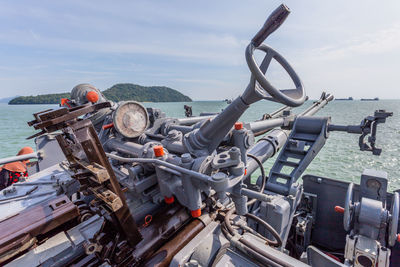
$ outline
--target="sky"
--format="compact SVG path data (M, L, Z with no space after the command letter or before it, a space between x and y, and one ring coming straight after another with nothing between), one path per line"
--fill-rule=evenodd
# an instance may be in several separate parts
M241 94L249 82L250 74L245 59L245 48L271 12L283 2L279 1L189 1L185 0L153 1L104 1L100 0L60 1L11 1L0 1L0 98L22 95L68 92L78 83L90 83L103 91L117 83L134 83L147 86L158 85L174 88L196 100L215 100L235 97ZM385 99L400 98L400 1L360 1L293 1L284 2L292 11L285 23L265 41L287 59L299 75L310 98L318 98L322 91L330 92L338 98L349 97L379 97ZM290 88L293 84L277 64L272 64L267 76L273 84L280 88Z

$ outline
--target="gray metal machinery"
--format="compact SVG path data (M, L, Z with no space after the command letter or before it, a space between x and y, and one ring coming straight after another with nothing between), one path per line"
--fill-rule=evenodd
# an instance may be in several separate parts
M387 247L393 247L396 241L399 216L399 195L396 191L392 197L391 211L387 210L387 174L384 172L380 172L372 170L365 170L361 177L361 187L358 199L360 201L354 201L353 192L354 183L350 183L346 196L343 221L345 230L350 231L346 238L345 258L347 263L357 266L388 266L391 250Z
M12 233L0 234L0 263L10 266L26 266L36 261L45 266L73 265L78 266L224 266L231 264L243 266L344 266L322 252L318 236L311 233L319 217L331 216L321 209L323 186L310 187L306 178L304 187L298 180L324 145L331 131L339 131L360 134L360 149L378 154L382 151L375 147L377 125L393 114L380 110L354 127L333 125L328 117L312 116L333 99L333 95L323 93L321 98L300 114L293 114L290 108L302 105L306 99L304 87L299 77L287 61L277 52L262 42L285 21L290 12L286 5L280 5L271 15L246 48L246 60L251 72L250 82L245 91L220 113L169 119L160 109L146 108L134 101L115 103L109 101L94 87L86 84L75 87L64 107L34 114L35 119L29 125L40 131L36 140L41 151L31 156L40 158L30 181L14 185L0 195L0 213L4 210L5 217L0 222L0 230L12 221L16 226ZM342 241L347 240L344 260L346 265L363 266L366 257L379 266L389 266L390 249L395 243L398 225L399 196L386 193L387 180L382 173L365 171L361 180L361 192L357 199L353 197L353 186L349 185L344 212L344 228L351 231L342 237ZM242 114L254 103L263 99L275 101L285 105L274 113L263 116L263 120L247 123L237 122ZM289 90L277 90L264 76L273 58L287 71L296 88ZM277 158L267 177L262 163L279 152ZM3 205L12 201L30 199L14 207L20 214L14 215ZM256 49L266 55L259 66L252 55ZM250 179L258 168L262 173L255 182ZM36 214L37 210L42 208L50 211L46 216ZM37 216L41 219L31 223L26 214ZM55 144L64 157L56 157ZM388 212L387 195L393 201ZM319 177L316 182L322 184L325 180ZM261 137L255 143L255 136Z

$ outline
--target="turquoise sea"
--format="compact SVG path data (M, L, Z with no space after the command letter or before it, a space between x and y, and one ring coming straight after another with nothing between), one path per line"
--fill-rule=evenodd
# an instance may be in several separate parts
M358 145L358 135L335 132L331 133L326 144L306 172L342 180L358 182L363 169L370 168L387 171L390 181L390 190L400 188L400 100L382 100L378 101L333 101L315 115L322 116L330 116L334 124L350 125L359 123L366 115L372 115L376 109L385 109L394 113L393 117L389 118L386 123L378 126L377 146L384 149L381 156L374 156L369 152L360 152ZM57 105L24 105L12 106L5 104L0 104L0 158L11 156L15 155L21 147L28 145L34 146L33 141L24 139L36 132L28 126L26 122L33 119L33 113L50 108L57 108ZM194 115L204 112L217 112L226 107L226 103L221 101L198 101L187 103L144 103L146 107L153 106L161 109L170 117L184 117L183 104L192 105ZM242 117L241 121L253 121L261 118L262 114L271 112L279 108L279 104L265 101L261 101L253 105ZM309 101L301 107L294 109L295 113L303 110L313 102ZM265 163L267 174L274 160L270 160Z

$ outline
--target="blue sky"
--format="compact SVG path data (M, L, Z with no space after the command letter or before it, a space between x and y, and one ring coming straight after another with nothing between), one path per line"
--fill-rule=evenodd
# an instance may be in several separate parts
M69 91L77 84L87 82L101 89L106 89L117 83L131 82L143 85L165 85L176 89L196 100L232 98L240 94L246 86L250 76L244 57L244 51L249 41L262 25L269 13L279 5L282 1L96 1L34 1L0 1L0 98L18 95L31 95ZM323 89L339 97L366 97L399 98L400 74L400 1L341 1L285 1L292 12L282 27L267 39L266 43L284 55L297 71L303 82L310 97L317 98ZM290 83L276 66L272 66L270 76L274 85L289 87Z

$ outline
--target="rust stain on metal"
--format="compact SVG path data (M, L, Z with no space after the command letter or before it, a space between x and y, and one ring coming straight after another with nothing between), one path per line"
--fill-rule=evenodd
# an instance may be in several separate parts
M7 254L11 255L13 250L19 250L21 246L22 246L40 234L44 234L72 219L76 218L79 215L77 207L71 202L67 196L60 196L34 206L14 216L0 222L0 263L9 258L3 256Z

